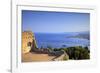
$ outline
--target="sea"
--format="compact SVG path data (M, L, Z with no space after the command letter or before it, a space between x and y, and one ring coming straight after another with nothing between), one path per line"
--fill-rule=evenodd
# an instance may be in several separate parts
M70 32L68 33L34 33L35 35L36 42L38 46L38 48L42 48L40 47L45 48L49 47L56 48L61 48L68 47L81 46L83 47L90 46L90 40L86 38L76 37L77 36L81 33L75 32ZM85 34L83 32L80 34ZM85 35L89 36L89 34L84 35L87 36Z

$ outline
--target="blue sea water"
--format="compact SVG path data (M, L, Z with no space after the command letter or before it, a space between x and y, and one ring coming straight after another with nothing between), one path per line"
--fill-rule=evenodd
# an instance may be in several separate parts
M40 47L47 48L49 46L53 48L58 48L67 47L80 46L84 46L82 47L89 46L90 46L90 41L87 39L81 38L77 38L71 37L76 35L79 33L35 33L36 42L38 46L38 48L42 48Z

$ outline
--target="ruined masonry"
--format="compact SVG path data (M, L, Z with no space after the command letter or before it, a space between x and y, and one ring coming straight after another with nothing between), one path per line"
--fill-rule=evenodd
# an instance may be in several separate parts
M37 46L34 34L30 31L25 31L23 32L22 33L22 53L27 53L32 49L37 48Z

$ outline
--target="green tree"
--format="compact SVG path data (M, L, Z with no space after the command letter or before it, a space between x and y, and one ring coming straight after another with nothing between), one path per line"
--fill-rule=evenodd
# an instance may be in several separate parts
M74 57L76 60L79 59L80 51L78 50L77 49L74 53Z

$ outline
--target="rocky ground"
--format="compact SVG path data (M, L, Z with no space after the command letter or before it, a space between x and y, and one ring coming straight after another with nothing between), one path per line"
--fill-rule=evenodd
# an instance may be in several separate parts
M40 54L32 52L32 54L30 51L29 53L23 54L22 55L22 62L33 62L46 61L59 61L63 60L64 56L66 56L66 53L63 54L59 56L50 56L47 54Z
M22 62L32 62L37 61L35 62L42 61L52 61L53 58L55 58L55 56L48 56L48 54L42 54L32 53L28 52L30 53L22 54Z

